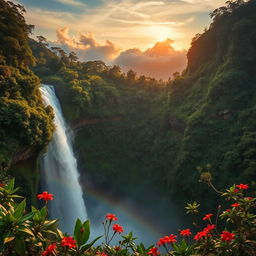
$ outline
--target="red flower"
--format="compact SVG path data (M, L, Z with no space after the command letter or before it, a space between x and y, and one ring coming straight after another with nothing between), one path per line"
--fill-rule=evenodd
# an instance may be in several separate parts
M174 243L177 242L176 238L177 236L173 234L169 235L169 237L170 243Z
M160 238L158 242L157 243L157 244L159 247L168 243L173 243L177 242L176 239L177 236L172 234L169 236L165 236L162 238Z
M252 197L247 197L247 200L252 200L254 198Z
M228 242L235 239L235 234L227 231L223 231L221 235L222 242L223 241L228 241Z
M160 255L160 252L159 252L157 247L152 247L154 248L151 248L147 254L150 255L155 256Z
M37 195L38 200L39 199L42 199L47 202L47 201L52 200L53 200L53 194L49 194L48 192L44 192L42 193Z
M115 214L108 213L106 216L107 219L111 221L115 221L119 219L115 216Z
M157 243L157 244L159 247L165 244L166 242L165 238L160 238L158 242Z
M118 225L119 224L114 224L112 228L114 231L120 233L124 232L122 226Z
M241 205L239 203L235 203L230 206L234 207L239 207Z
M108 254L106 254L103 252L97 251L96 254L96 256L108 256Z
M70 248L75 248L76 246L76 241L72 238L74 237L68 236L70 237L64 237L61 242L61 244L63 247L68 246Z
M207 232L205 231L200 231L202 232L198 232L194 237L194 240L200 240L202 238L207 236Z
M203 218L203 220L211 219L210 218L214 215L210 213L208 214L206 214Z
M42 256L44 256L51 255L55 250L57 246L56 247L56 243L54 243L50 245L46 248L46 250L42 252Z
M208 224L207 227L205 227L203 231L207 233L205 234L207 234L212 230L216 228L216 226L214 224L210 225L212 224Z
M185 236L189 236L193 234L191 233L190 229L185 229L180 231L180 235Z
M246 190L250 187L246 184L239 184L241 185L236 185L236 187L242 190Z
M231 209L228 209L224 212L231 212Z
M210 234L212 230L216 228L216 226L212 224L213 225L209 224L208 223L207 227L204 228L203 231L198 232L194 237L194 240L199 240L204 237L211 237L211 234Z

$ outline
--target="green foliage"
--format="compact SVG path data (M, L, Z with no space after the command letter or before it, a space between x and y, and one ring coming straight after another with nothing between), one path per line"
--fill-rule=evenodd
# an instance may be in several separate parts
M35 61L29 46L29 41L28 37L31 32L32 26L27 25L23 16L25 10L21 5L0 0L0 13L1 17L0 26L1 27L0 34L0 54L1 58L0 67L0 121L1 125L0 132L0 170L6 169L19 158L21 153L31 151L27 158L42 148L50 141L54 127L52 122L53 118L53 114L51 108L45 108L43 104L39 90L39 78L29 69L28 65L33 65Z
M83 224L80 219L77 219L75 226L74 233L74 237L77 242L78 247L80 247L85 244L88 240L90 235L90 225L89 221L85 221Z
M186 213L189 214L189 213L196 214L200 211L198 210L199 206L201 205L195 202L192 203L188 203L186 207L184 208L187 210Z
M0 11L1 15L0 28L1 26L0 35L0 55L2 60L0 64L9 65L17 67L22 67L24 68L28 65L34 63L34 57L32 56L32 52L28 44L28 37L32 30L33 26L26 24L25 20L23 16L25 10L23 6L19 4L16 4L10 1L7 2L2 0L0 2Z
M207 214L202 220L210 223L203 230L196 233L193 240L189 237L192 235L190 229L183 230L179 230L180 236L180 241L175 240L177 236L173 234L160 238L159 242L157 243L158 247L151 246L147 248L142 244L136 244L136 239L131 232L126 235L122 235L117 247L113 246L112 238L118 234L123 232L122 227L116 224L112 226L113 231L110 231L113 221L117 220L114 214L110 214L106 215L106 220L103 222L105 241L95 246L95 242L99 241L103 236L98 237L88 243L90 236L90 224L88 220L84 222L77 218L74 230L74 238L62 233L57 226L57 220L48 220L47 216L48 214L47 204L39 210L32 206L31 212L26 211L26 200L15 194L17 190L14 186L14 180L11 180L9 183L0 187L0 253L3 255L41 255L45 256L50 255L80 256L84 255L91 256L129 256L133 255L140 256L152 255L195 256L211 255L220 256L253 256L256 249L255 236L256 238L256 227L255 216L256 198L248 197L245 191L249 188L247 184L234 185L220 195L231 203L232 209L224 210L221 214L219 210L214 224L212 218L213 214ZM193 204L188 204L189 213L193 212L194 219L193 224L198 228L203 225L202 221L198 221L197 215L199 215L198 204L194 202ZM160 253L158 246L164 248L167 253ZM120 230L115 230L115 225L119 226ZM223 222L221 226L219 222Z
M165 83L145 76L138 77L132 69L124 75L118 66L109 67L100 61L79 62L75 57L58 48L49 49L44 42L29 41L38 64L33 69L45 83L51 83L55 86L65 117L76 132L74 145L79 155L79 166L82 173L90 176L95 186L112 188L114 192L124 195L128 194L140 202L145 200L139 191L145 188L154 188L159 195L166 195L172 201L186 199L190 200L202 198L207 192L208 202L207 208L213 203L217 204L216 197L209 194L199 183L200 190L193 190L200 175L196 170L196 166L205 166L204 158L212 164L212 179L218 189L238 181L250 182L255 180L255 119L255 85L255 51L256 35L254 27L256 19L256 8L255 1L228 1L225 6L218 9L212 13L213 23L202 33L195 36L188 52L188 65L185 71ZM210 178L205 171L201 177L205 181ZM138 181L138 176L148 177L145 181Z

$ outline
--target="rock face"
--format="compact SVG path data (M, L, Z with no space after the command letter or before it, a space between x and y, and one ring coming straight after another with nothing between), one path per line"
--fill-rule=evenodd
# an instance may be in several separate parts
M19 162L22 161L28 160L30 158L35 155L38 151L38 149L34 146L29 146L24 148L20 151L15 154L12 159L10 163L10 165L14 165Z
M106 118L99 118L89 119L85 119L79 120L75 122L71 125L71 127L75 132L78 131L83 128L89 125L97 124L98 123L108 122L117 121L121 121L125 119L121 116L114 116L116 117Z

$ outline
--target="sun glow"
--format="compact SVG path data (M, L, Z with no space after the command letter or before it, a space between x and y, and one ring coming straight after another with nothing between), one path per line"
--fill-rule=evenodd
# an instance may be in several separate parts
M154 25L155 26L151 26L146 29L147 34L148 34L153 37L156 41L163 41L167 39L168 38L173 38L175 33L172 30L172 29L166 26L162 26Z

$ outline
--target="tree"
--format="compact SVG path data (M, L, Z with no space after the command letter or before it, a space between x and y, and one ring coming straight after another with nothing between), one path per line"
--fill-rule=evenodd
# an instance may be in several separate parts
M29 34L32 32L33 26L27 24L23 16L25 10L23 6L9 1L0 0L0 25L1 29L0 34L0 55L6 56L6 62L8 65L19 66L27 66L35 63L35 61L28 43L29 38Z
M107 67L105 63L101 61L90 61L82 63L83 70L87 73L93 74L97 73L96 74L102 73L102 72L107 70Z
M70 52L68 57L71 63L73 63L77 62L79 58L78 57L76 53L72 51L73 52Z
M37 37L39 44L46 46L48 46L47 39L44 37L40 35L41 36L37 36Z
M136 78L137 73L135 71L131 70L130 69L127 73L127 78L129 82L133 82L137 79Z
M246 2L243 0L231 0L226 2L226 6L223 6L214 10L211 14L210 12L210 17L215 21L219 18L223 16L227 15L231 13L236 9Z
M111 77L115 78L119 78L122 74L121 69L118 65L114 65L113 67L109 69L109 73Z

